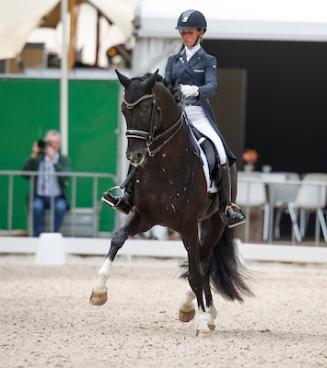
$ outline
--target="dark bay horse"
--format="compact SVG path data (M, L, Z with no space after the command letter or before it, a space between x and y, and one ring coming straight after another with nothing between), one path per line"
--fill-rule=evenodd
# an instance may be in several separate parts
M212 300L211 285L226 299L242 301L242 294L252 294L246 284L237 255L237 249L231 229L224 225L218 212L217 195L214 201L207 191L207 186L200 158L195 155L190 141L188 128L184 120L181 105L177 103L171 91L158 77L157 72L146 77L130 79L117 72L118 77L125 90L122 109L127 125L126 135L128 139L127 158L136 168L133 206L123 227L114 232L107 258L98 273L98 281L89 300L93 305L103 305L107 299L107 290L106 283L109 276L111 265L118 251L129 236L144 232L157 224L166 226L178 232L188 253L188 269L185 275L188 279L191 289L187 293L179 311L180 320L186 322L191 320L195 314L193 299L197 299L199 314L198 334L207 334L215 328L214 320L217 314ZM236 195L236 169L235 164L231 171L234 202Z

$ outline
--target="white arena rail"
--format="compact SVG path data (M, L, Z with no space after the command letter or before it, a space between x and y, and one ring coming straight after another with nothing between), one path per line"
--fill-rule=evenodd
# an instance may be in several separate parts
M323 247L306 246L257 244L242 243L238 240L240 256L245 260L252 261L298 262L299 263L323 263L327 264L327 248ZM169 258L186 258L186 252L181 241L169 241L147 240L127 240L124 245L117 254L126 256L130 259L135 256ZM86 238L77 238L63 237L63 246L66 254L79 255L102 256L106 255L109 249L110 240L106 239ZM38 243L39 238L17 237L0 237L0 253L5 254L36 254Z

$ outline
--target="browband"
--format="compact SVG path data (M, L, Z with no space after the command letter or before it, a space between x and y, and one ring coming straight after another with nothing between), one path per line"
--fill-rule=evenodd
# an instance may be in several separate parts
M153 94L147 94L143 96L136 101L132 103L127 102L124 97L123 102L126 105L127 109L132 109L138 104L142 101L146 99L152 98L153 96Z

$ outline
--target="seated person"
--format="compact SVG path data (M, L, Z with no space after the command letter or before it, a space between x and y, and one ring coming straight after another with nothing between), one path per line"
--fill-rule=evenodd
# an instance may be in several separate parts
M70 159L60 153L60 133L55 130L51 130L46 133L44 141L34 142L32 152L29 158L22 167L22 171L38 171L39 175L35 178L34 187L34 193L32 205L33 207L33 236L38 237L43 230L45 209L49 209L52 196L54 199L54 225L53 223L54 232L58 232L62 224L65 213L68 210L69 206L66 194L66 189L68 177L59 177L51 174L57 172L67 172L71 171L70 163Z

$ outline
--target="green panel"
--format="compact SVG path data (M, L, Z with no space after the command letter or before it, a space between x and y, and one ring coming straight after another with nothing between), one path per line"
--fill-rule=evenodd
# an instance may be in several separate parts
M42 137L48 129L59 129L59 92L57 80L39 80L17 79L0 79L0 170L20 170L24 161L30 154L33 142ZM26 214L27 216L27 203L28 181L21 178L14 178L13 225L13 229L25 229L27 225ZM0 224L0 228L7 228L7 206L8 180L1 178L0 183L1 192L0 195L0 207L1 211Z
M72 160L73 171L116 173L117 131L118 114L117 107L119 88L118 84L114 81L70 80L69 85L69 154ZM34 141L41 138L48 129L59 129L60 124L59 87L59 81L54 79L49 80L41 79L0 79L0 170L19 170L29 155ZM28 181L22 178L16 178L14 190L13 229L26 229L26 199L28 191ZM77 183L78 192L77 206L84 207L92 206L92 184L90 179L79 179ZM0 228L7 228L7 205L8 179L0 178ZM110 231L114 225L114 211L109 208L101 208L101 230ZM106 180L100 180L97 195L99 199L102 192L114 183Z
M70 82L69 97L69 150L72 161L73 171L91 172L116 173L117 132L118 109L117 105L119 89L118 83L113 81L96 81L74 80ZM78 197L77 206L84 207L91 206L92 200L92 182L88 179L79 179L77 184L78 192L85 194ZM112 230L114 219L114 211L107 206L102 207L100 227L101 230ZM99 182L98 198L100 198L102 192L109 187L114 185L113 181L101 180Z
M0 169L17 170L21 168L24 158L30 154L33 141L41 138L48 129L59 129L59 85L58 80L40 80L18 79L0 79L0 138L1 142Z

